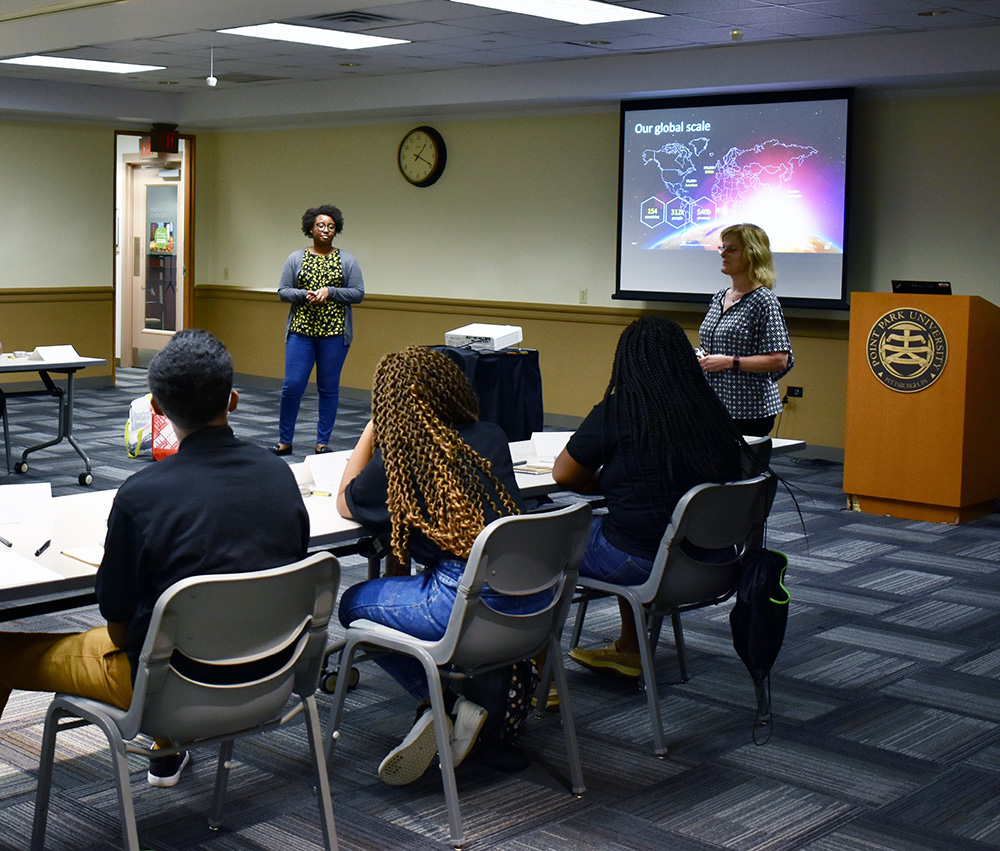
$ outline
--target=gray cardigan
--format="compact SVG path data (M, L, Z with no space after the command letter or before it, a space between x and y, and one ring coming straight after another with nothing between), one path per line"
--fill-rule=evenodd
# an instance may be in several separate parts
M361 269L355 257L345 251L340 250L345 286L330 288L329 301L344 303L345 310L344 343L349 346L353 339L353 328L351 310L351 305L360 303L364 296L364 284ZM286 325L286 340L288 335L293 313L297 305L306 303L307 290L297 287L297 281L302 265L303 257L307 249L303 248L290 254L285 263L281 276L278 289L279 298L292 304Z

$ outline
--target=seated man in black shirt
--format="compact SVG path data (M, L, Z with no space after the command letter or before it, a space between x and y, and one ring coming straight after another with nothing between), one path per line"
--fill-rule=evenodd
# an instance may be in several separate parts
M13 689L71 693L127 708L131 701L135 672L153 607L160 594L176 581L195 575L259 570L292 563L306 556L310 523L294 476L285 462L265 450L236 439L226 417L237 406L238 394L232 389L233 363L223 344L204 330L180 330L150 364L148 373L153 409L169 418L180 442L178 452L136 473L120 487L110 513L104 555L95 580L100 613L109 623L82 633L0 633L0 713ZM175 786L190 757L184 753L151 760L148 781L155 786ZM234 626L239 625L239 603L235 600L231 614Z

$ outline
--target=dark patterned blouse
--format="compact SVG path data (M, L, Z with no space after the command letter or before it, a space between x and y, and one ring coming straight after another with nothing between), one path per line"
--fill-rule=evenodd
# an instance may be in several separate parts
M787 368L775 373L752 373L743 371L707 372L705 376L734 419L756 419L776 415L782 410L777 380L791 369L794 364L790 342L780 303L771 290L762 286L746 294L726 312L722 310L726 289L721 290L713 296L708 312L699 330L701 345L706 354L738 355L742 357L788 351L789 358Z

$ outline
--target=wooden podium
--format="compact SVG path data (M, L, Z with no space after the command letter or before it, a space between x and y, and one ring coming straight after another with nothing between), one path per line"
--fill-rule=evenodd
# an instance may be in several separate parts
M1000 394L996 375L1000 364L1000 308L977 296L908 295L885 293L854 293L852 298L847 393L844 487L853 507L865 512L919 520L960 524L992 512L1000 495Z

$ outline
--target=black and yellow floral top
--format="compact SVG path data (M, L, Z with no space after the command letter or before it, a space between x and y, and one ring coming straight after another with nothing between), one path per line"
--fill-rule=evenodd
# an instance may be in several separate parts
M304 303L296 306L291 317L290 332L317 337L338 336L344 334L345 316L344 304L329 300L319 304ZM315 291L328 286L331 292L345 283L339 249L334 248L330 255L320 255L306 252L303 257L302 266L297 279L298 288L308 291Z
M348 253L335 248L329 255L317 255L304 248L292 253L286 261L278 291L281 300L292 302L286 332L319 337L343 335L345 345L350 345L352 338L351 305L361 302L364 296L364 284L360 268L355 258ZM306 299L306 293L329 287L329 296L326 302L312 305Z

